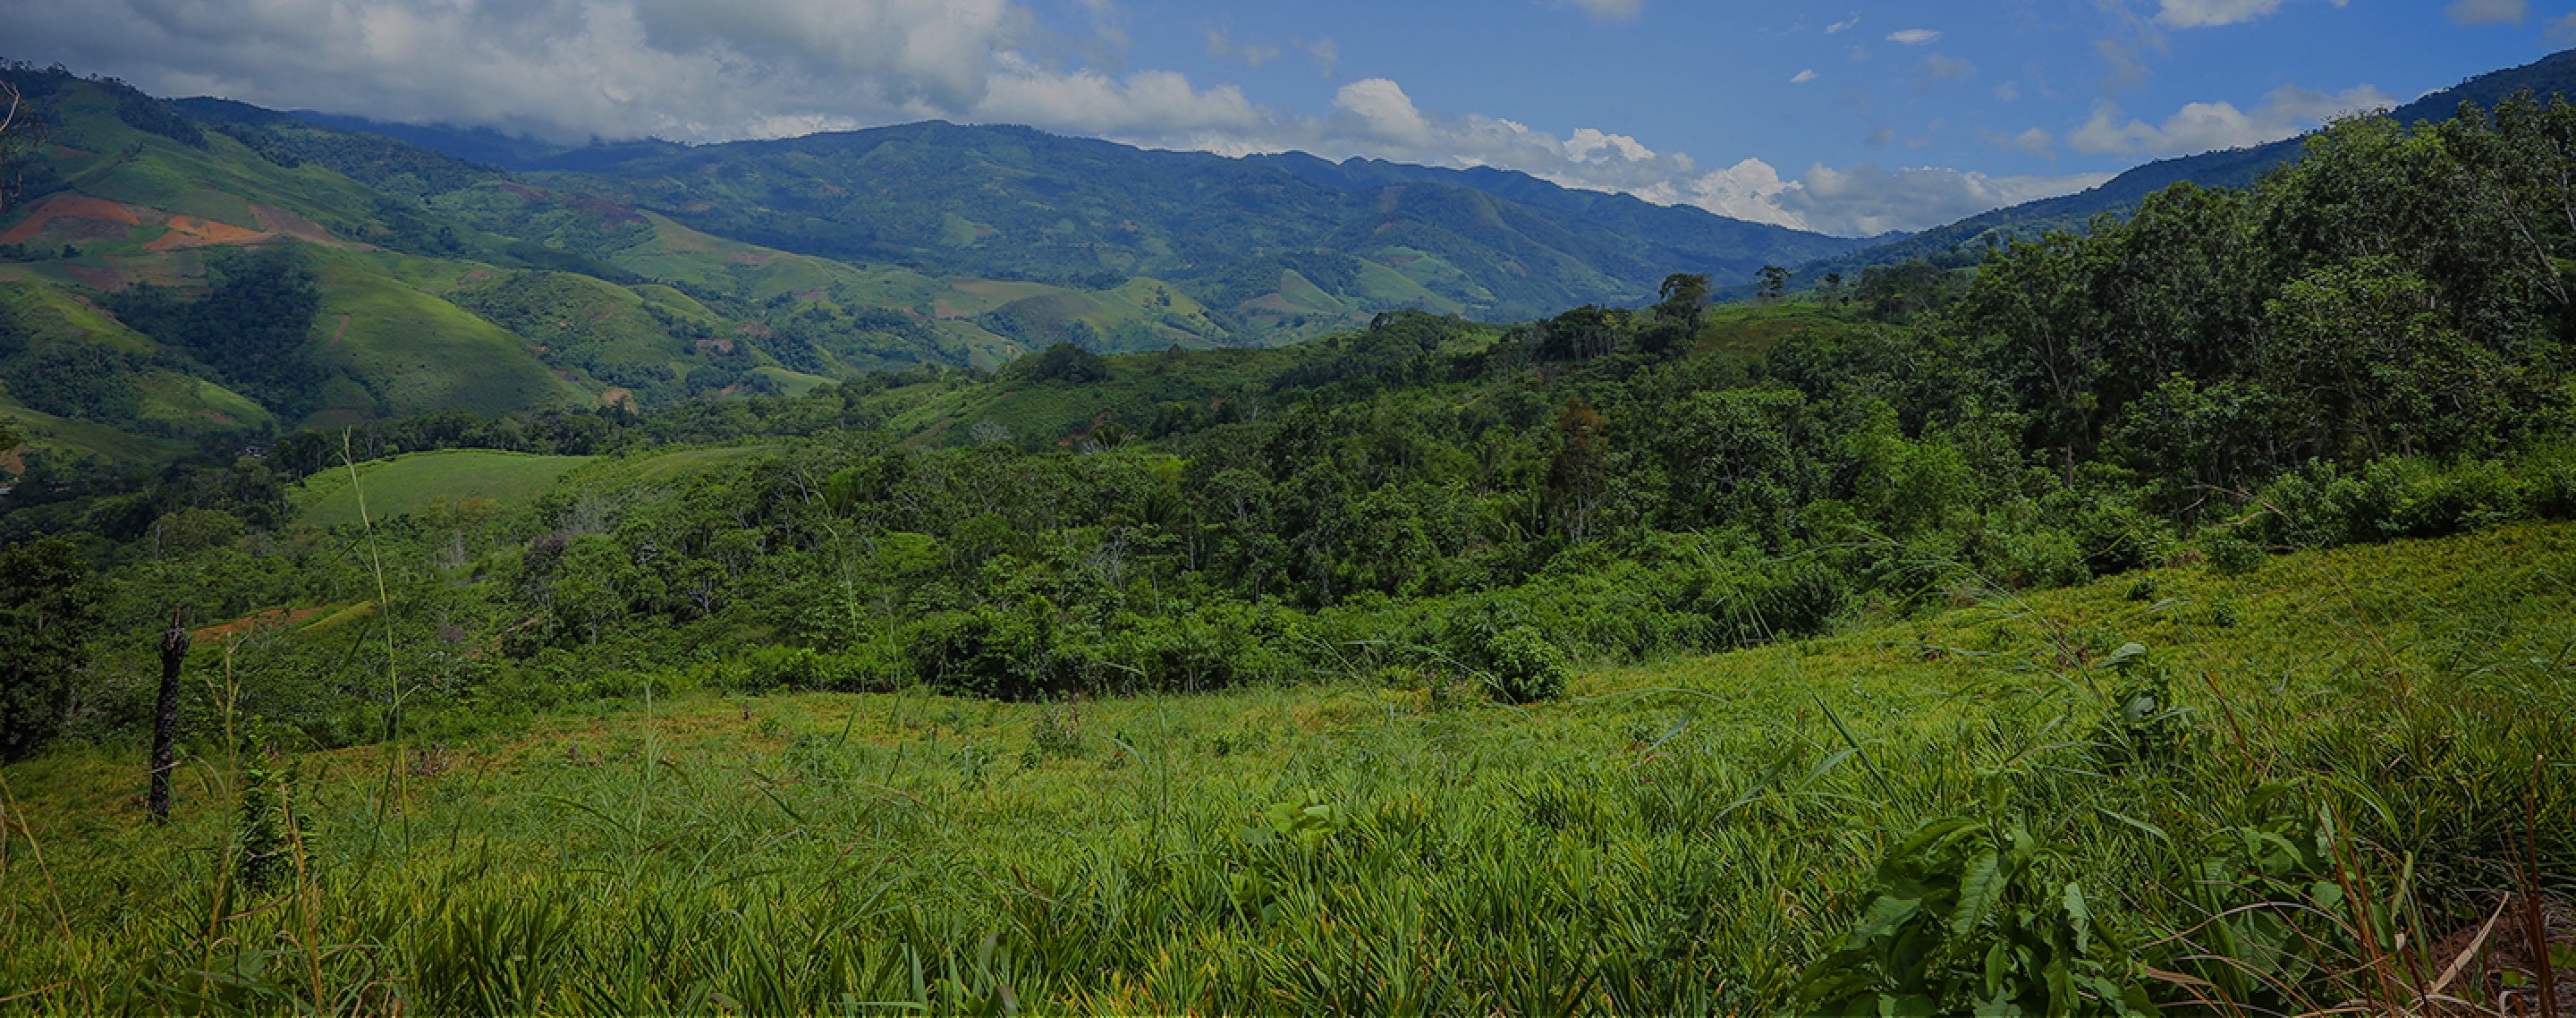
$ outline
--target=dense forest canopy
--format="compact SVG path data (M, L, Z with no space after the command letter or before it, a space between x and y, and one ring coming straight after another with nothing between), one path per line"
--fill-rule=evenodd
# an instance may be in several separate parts
M64 478L39 455L6 523L14 541L79 548L104 565L116 617L234 618L277 605L369 601L355 534L287 528L286 484L381 455L448 446L633 458L688 445L753 444L760 454L693 475L612 478L550 494L521 511L447 509L378 523L398 589L392 623L413 636L499 651L443 658L445 696L683 661L706 681L869 687L914 681L1017 698L1136 688L1188 689L1298 674L1348 654L1489 673L1498 634L1529 625L1574 659L1620 659L1759 642L1937 602L1960 583L2050 587L2182 557L2433 533L2570 509L2567 262L2576 245L2576 107L2524 98L2421 128L2356 118L2318 137L2307 158L2240 192L2176 185L2125 220L1998 250L1980 269L1874 268L1846 290L1712 311L1706 279L1678 275L1641 311L1590 306L1508 329L1412 312L1282 353L1097 355L1058 345L991 377L949 369L887 374L798 397L733 398L657 411L417 418L287 439L263 459L200 458L120 492L113 478ZM146 290L122 299L127 318L254 392L273 387L264 322L311 314L290 262L252 260L191 308ZM356 692L280 699L271 715L328 744L369 731L324 719L383 707ZM105 693L18 722L98 733L132 725L131 702ZM903 423L951 403L988 410L908 437ZM1009 408L1083 401L1098 413L1014 418ZM116 688L114 661L138 651L102 645L94 680Z
M792 272L793 278L618 283L583 267L679 233L616 205L534 191L400 148L346 144L228 106L211 130L110 89L113 115L163 146L375 167L391 187L469 186L488 223L543 221L561 260L470 266L294 241L204 254L204 286L137 285L94 301L0 286L0 378L37 426L228 408L240 426L200 433L155 417L124 433L195 450L109 461L32 448L0 508L0 762L38 782L0 789L0 898L0 995L63 1010L814 1011L891 998L930 1014L1061 1004L1066 1011L2039 1013L2316 1012L2356 998L2394 1012L2431 1000L2430 970L2521 901L2533 972L2551 955L2544 888L2568 873L2567 678L2565 551L2576 501L2576 105L2524 96L2433 124L2349 118L2246 189L2174 185L2084 230L1791 286L1772 265L1743 304L1701 272L1515 325L1409 308L1279 349L1203 349L1157 332L1104 356L1097 294L994 288L973 315L867 307L827 264L690 237L650 258ZM439 283L441 298L367 276L367 297L486 337L543 381L613 383L624 396L394 416L406 374L359 372L325 310L372 263ZM1311 253L1254 264L1236 282L1360 286L1369 266ZM974 321L1050 337L1008 363L906 354L955 342ZM1119 297L1195 337L1188 295L1129 282ZM2434 570L2410 602L2347 576ZM419 225L387 245L504 244ZM348 424L272 436L261 408ZM59 866L41 881L16 879L40 829ZM2183 661L2133 631L2237 655ZM173 762L206 786L169 817Z

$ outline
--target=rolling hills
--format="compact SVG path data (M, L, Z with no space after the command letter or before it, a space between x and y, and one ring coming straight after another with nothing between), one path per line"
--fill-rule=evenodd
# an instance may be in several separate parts
M1854 275L1863 267L1922 259L1973 264L1985 247L2014 237L2031 238L2050 231L2078 231L2099 214L2125 215L2147 196L2181 181L2214 188L2243 188L2274 168L2301 158L2310 134L2261 145L2160 160L2133 168L2098 186L2079 193L2002 208L1916 234L1807 263L1796 268L1799 279L1812 282L1832 272ZM2522 66L2482 74L2386 111L2383 115L2405 125L2448 119L2464 102L2489 107L2526 89L2542 98L2576 91L2576 50L2568 50Z

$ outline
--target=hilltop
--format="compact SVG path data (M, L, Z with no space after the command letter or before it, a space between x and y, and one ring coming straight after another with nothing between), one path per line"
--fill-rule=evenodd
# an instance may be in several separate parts
M2124 172L2102 184L2078 193L2001 208L1916 234L1797 266L1798 277L1811 282L1833 271L1856 277L1862 268L1925 258L1953 264L1974 264L1986 247L2014 238L2029 240L2051 231L2081 231L2098 215L2126 216L2150 195L2182 181L2209 188L2245 188L2269 171L2300 159L2315 132L2262 145L2158 160ZM2524 90L2543 98L2576 92L2576 50L2570 50L2518 67L2485 73L2376 114L2405 125L2448 120L2467 102L2489 108Z

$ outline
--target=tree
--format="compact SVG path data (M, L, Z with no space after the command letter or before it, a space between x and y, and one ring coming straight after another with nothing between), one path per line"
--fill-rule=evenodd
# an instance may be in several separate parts
M21 173L33 154L44 143L45 123L22 92L10 81L0 79L0 212L6 212L14 205L22 185Z
M90 568L69 538L55 537L0 550L0 646L8 649L0 655L0 759L18 760L32 754L58 732L69 700L73 675L83 660L83 646L103 624L103 596L90 575Z
M1655 316L1660 320L1681 324L1694 334L1698 329L1713 286L1710 275L1677 273L1665 277L1660 288L1661 301L1654 307Z
M1639 334L1639 346L1660 356L1687 351L1695 344L1713 285L1709 275L1676 273L1666 277L1660 287L1661 300L1652 307L1649 325Z
M1789 270L1775 265L1766 265L1757 272L1757 298L1764 301L1776 301L1783 298L1790 275Z
M1545 485L1546 501L1558 517L1570 542L1581 543L1593 534L1612 483L1613 467L1607 434L1608 420L1588 402L1579 397L1569 402L1555 424L1559 449L1551 462Z
M1010 373L1034 381L1060 381L1076 384L1105 380L1111 376L1105 359L1074 343L1059 343L1032 357L1025 357L1010 365Z

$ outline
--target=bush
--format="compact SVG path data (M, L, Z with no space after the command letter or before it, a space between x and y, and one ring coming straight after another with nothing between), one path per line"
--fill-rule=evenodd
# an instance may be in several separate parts
M2244 575L2260 567L2266 559L2266 551L2262 546L2244 537L2232 529L2212 531L2203 535L2200 542L2204 556L2212 569L2224 575Z
M1488 647L1486 655L1490 662L1489 690L1496 698L1508 703L1527 703L1556 698L1562 695L1569 670L1564 654L1533 626L1513 626L1499 634Z
M73 676L84 659L83 644L102 624L102 597L85 561L68 538L57 538L0 549L0 645L9 649L0 653L0 761L26 757L58 732L71 692Z
M982 610L933 614L908 628L904 642L907 665L920 682L952 694L1025 701L1067 691L1076 685L1074 662L1061 652L1052 606L1041 599L1033 599L1019 611Z

